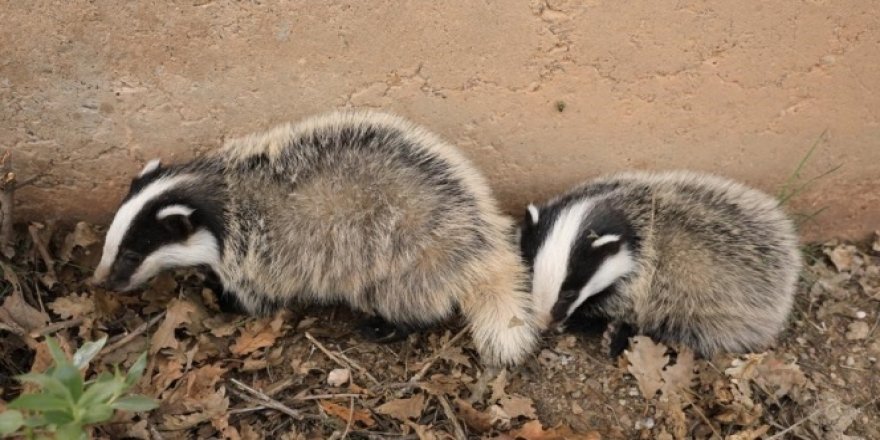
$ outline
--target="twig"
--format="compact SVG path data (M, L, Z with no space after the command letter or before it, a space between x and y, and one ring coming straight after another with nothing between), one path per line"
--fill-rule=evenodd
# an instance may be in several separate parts
M31 331L30 336L34 338L51 334L66 328L75 327L83 323L84 318L80 317L64 321L54 323L37 330Z
M16 177L14 172L12 171L9 159L11 153L8 149L0 158L0 194L0 254L10 259L14 256L15 250L12 245L13 241L13 216L14 194L16 186Z
M99 356L109 353L118 349L149 329L165 316L166 311L163 311L134 330L126 335L122 336L117 340L104 348L99 354Z
M466 333L467 329L465 328L460 331L442 346L425 364L417 373L410 378L409 382L420 382L432 365L455 343Z
M681 394L690 404L698 415L707 425L713 432L717 438L724 438L702 411L686 394Z
M151 438L151 440L163 440L163 436L161 434L153 424L148 422L148 426Z
M41 227L34 223L32 223L28 226L28 230L31 236L32 240L46 267L47 273L53 283L57 283L57 276L54 269L54 261L49 253L45 244L39 234L39 230Z
M243 391L250 394L251 398L257 402L268 408L274 409L283 413L297 420L301 420L307 417L312 418L317 417L315 416L305 415L299 411L295 410L268 396L262 392L251 387L235 379L230 379L231 383Z
M298 401L321 400L328 399L347 398L351 398L368 397L367 394L345 393L341 394L322 394L314 395L296 396L291 399Z
M372 381L375 385L380 385L380 382L374 377L363 367L348 357L341 353L333 353L319 342L307 331L304 336L333 361L343 367L355 370L362 374Z
M0 330L4 330L16 335L22 339L30 349L36 350L39 343L32 337L22 327L15 323L10 320L3 319L2 314L0 314Z
M242 408L232 409L227 412L229 415L246 413L264 410L268 407L261 405L258 406Z
M436 397L441 405L445 414L447 418L453 426L454 431L456 440L467 440L467 437L458 420L447 398L443 395L439 395L434 397Z
M802 419L796 422L787 428L777 433L772 436L767 438L766 440L772 440L779 439L783 437L794 429L807 421L820 412L824 408L819 408L814 411Z
M351 429L352 424L354 415L354 399L353 396L350 400L349 415L345 429L339 440L344 440L348 435Z

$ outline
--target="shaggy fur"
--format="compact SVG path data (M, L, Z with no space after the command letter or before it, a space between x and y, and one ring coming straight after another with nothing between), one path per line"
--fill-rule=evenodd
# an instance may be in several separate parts
M476 346L486 362L499 365L520 363L537 343L537 332L523 283L526 271L513 245L513 223L500 214L486 181L454 147L419 127L394 116L370 112L341 112L321 116L228 142L220 151L186 164L163 168L151 163L133 183L129 201L158 182L166 182L173 176L188 176L141 205L134 221L114 229L126 231L119 248L141 245L149 221L176 222L166 229L191 233L206 229L216 241L219 256L203 258L216 274L225 290L234 295L249 313L266 314L293 301L317 303L345 303L368 314L378 316L405 330L435 325L460 310L466 318ZM139 250L143 255L157 252L157 246L179 245L186 237L153 240L153 247ZM97 273L112 280L114 261L103 261ZM119 288L130 288L123 275L116 278ZM123 255L118 249L105 249L105 255ZM123 205L129 218L137 207Z
M720 351L739 352L759 350L771 344L783 328L791 309L801 263L795 227L772 197L741 184L707 174L679 171L658 173L632 172L594 179L528 212L520 243L525 256L534 269L533 292L537 312L544 326L559 324L573 313L592 319L609 319L631 326L661 342L685 344L706 357ZM553 238L562 228L554 227L557 220L586 205L588 209L578 217L579 234L573 242ZM592 276L610 268L625 268L609 287L584 292ZM568 267L565 277L540 268L551 266L554 260ZM575 311L568 309L581 295L583 302Z

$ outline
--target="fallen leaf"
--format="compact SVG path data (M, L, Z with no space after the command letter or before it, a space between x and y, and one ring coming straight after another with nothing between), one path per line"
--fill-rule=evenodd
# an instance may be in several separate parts
M693 384L694 378L694 353L688 349L684 348L678 352L677 360L675 364L666 366L660 373L663 379L663 384L661 389L663 396L669 396L683 390L689 390Z
M410 419L417 419L421 414L425 405L425 398L424 394L418 394L411 398L397 399L389 401L376 408L376 411L382 414L390 416L402 421Z
M252 321L247 324L235 342L230 348L231 353L235 355L241 356L249 354L259 349L272 346L281 334L281 328L284 321L282 313L278 313L270 322L268 319L261 319Z
M856 247L852 245L840 245L830 249L824 249L823 252L827 255L838 272L849 272L856 266L860 265L861 258L858 255L858 251Z
M848 329L845 335L847 340L861 340L865 339L869 336L870 332L870 326L866 322L862 321L857 321L852 323L847 327Z
M347 423L350 418L353 423L357 422L362 424L365 427L370 427L376 424L369 412L365 410L360 410L356 409L352 410L348 407L332 403L328 401L322 400L318 403L324 411L333 416Z
M14 323L23 329L27 332L31 332L42 328L50 321L49 316L45 313L29 305L24 299L21 291L17 289L13 289L5 299L0 309L0 322Z
M506 385L507 387L508 377L507 379L508 374L507 369L502 369L498 374L495 379L490 382L490 386L492 390L490 401L495 402L502 398L502 397L506 395L505 390Z
M463 354L461 347L456 346L452 347L449 347L441 352L440 357L445 360L461 365L465 366L469 366L470 364L469 358Z
M408 420L403 422L413 430L420 440L438 440L437 435L432 432L430 426L421 425Z
M165 348L177 349L179 345L174 333L177 328L190 320L197 310L196 306L191 301L174 298L168 306L165 318L154 334L152 338L150 349L150 354L154 354Z
M509 416L512 419L519 417L525 417L531 419L536 419L537 416L532 399L519 396L505 396L499 400L499 404Z
M581 434L574 433L570 428L565 427L546 429L545 430L540 421L535 420L527 423L521 428L517 430L510 431L509 435L516 439L531 440L601 440L601 436L598 432L594 431Z
M493 417L490 415L476 409L468 402L459 398L455 398L455 404L459 418L470 428L479 433L484 433L490 431L493 426Z
M770 427L769 425L763 425L753 429L747 429L725 437L725 440L755 440L766 434Z
M430 377L428 381L422 383L422 389L431 394L440 396L441 395L457 395L459 389L463 384L461 379L444 374L435 374Z
M663 385L661 372L668 361L668 356L664 355L667 349L665 345L656 343L646 336L637 336L632 339L631 349L625 351L625 355L630 364L628 370L637 380L639 388L646 399L650 399L660 390Z
M96 307L95 303L89 295L85 293L78 295L74 293L68 296L60 297L53 302L48 304L49 308L64 319L68 319L82 317L91 314L95 311Z
M807 384L807 378L798 365L794 363L789 363L772 354L765 357L757 369L757 375L754 380L758 385L765 389L775 390L774 395L777 399L789 395L794 390L802 387Z
M89 247L100 242L99 236L95 233L90 224L83 222L78 222L73 231L66 236L60 252L60 261L65 262L72 260L74 251L77 248L87 249Z

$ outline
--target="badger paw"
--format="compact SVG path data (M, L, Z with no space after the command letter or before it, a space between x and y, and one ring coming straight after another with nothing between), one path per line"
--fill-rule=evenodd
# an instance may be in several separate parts
M380 317L376 316L362 320L357 326L358 333L365 339L371 342L382 343L389 343L398 342L406 339L411 332L410 330L402 326L397 325L387 321Z

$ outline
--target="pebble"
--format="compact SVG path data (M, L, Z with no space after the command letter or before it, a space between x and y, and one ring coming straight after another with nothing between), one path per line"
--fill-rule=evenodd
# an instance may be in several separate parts
M855 361L853 357L852 356L848 356L846 359L846 365L849 366L853 366L855 363Z
M856 318L858 319L862 319L866 318L867 314L866 312L860 310L856 312Z
M341 386L349 381L350 377L350 371L347 369L338 368L340 369L335 369L329 372L327 378L327 383L332 386L337 387Z

